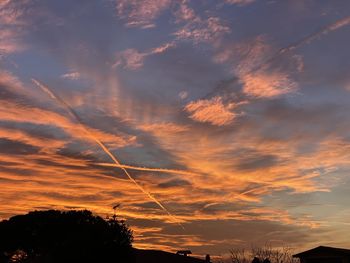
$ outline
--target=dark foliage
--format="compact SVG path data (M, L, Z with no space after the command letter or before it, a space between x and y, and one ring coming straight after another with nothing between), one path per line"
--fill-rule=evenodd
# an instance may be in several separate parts
M44 263L82 262L86 263L93 262L129 262L132 249L131 244L133 239L131 230L122 222L117 220L116 217L106 220L98 216L94 216L90 211L71 211L63 212L55 210L47 211L36 211L23 215L15 216L0 222L0 263L15 262L46 262Z

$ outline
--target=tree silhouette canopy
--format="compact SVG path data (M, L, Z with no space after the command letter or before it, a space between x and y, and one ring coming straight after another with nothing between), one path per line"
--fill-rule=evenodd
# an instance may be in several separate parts
M61 263L66 262L128 262L132 252L132 243L133 239L132 232L122 221L117 220L115 216L110 219L105 220L99 216L95 216L89 211L68 211L64 212L55 210L50 210L46 211L36 211L23 215L14 216L9 219L0 222L0 262L47 262Z

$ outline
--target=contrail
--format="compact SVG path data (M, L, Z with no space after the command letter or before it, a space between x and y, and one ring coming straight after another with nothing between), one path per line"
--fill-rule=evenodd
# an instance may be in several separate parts
M242 192L237 194L235 194L233 198L235 199L239 199L243 196L261 189L266 189L266 186L261 186L263 187L258 187L248 190Z
M176 217L169 212L160 201L159 201L150 193L139 184L129 173L125 168L119 161L105 145L96 137L89 130L82 121L78 114L61 98L52 91L46 86L41 83L36 79L32 78L33 83L46 93L53 99L59 102L66 110L70 115L72 117L78 122L87 135L91 137L100 147L113 161L125 174L129 179L132 182L146 195L160 207L164 211L180 226L184 229L183 225L179 221Z
M294 50L306 44L310 43L316 39L331 32L339 29L350 24L350 16L348 16L326 26L320 30L309 35L305 37L294 43L280 49L270 58L263 62L259 65L248 72L250 73L254 72L260 69L264 66L272 62L279 57L279 56Z
M169 173L183 175L194 176L199 174L197 174L192 172L181 170L172 169L158 168L154 168L142 167L127 165L121 164L121 165L110 163L96 163L95 165L110 167L116 167L120 168L122 167L126 169L132 170L145 171L156 172L165 173Z
M285 47L281 48L270 57L245 72L245 74L251 74L258 71L273 62L277 59L282 55L290 52L306 44L308 44L320 37L350 24L350 16L340 19L333 23L328 25L317 31ZM216 88L211 92L205 95L204 98L207 98L215 95L222 88ZM232 80L237 81L237 79L235 78Z
M331 32L348 25L350 24L350 16L349 16L335 22L312 34L304 38L297 42L279 50L278 54L282 54L298 48L303 45L311 42L317 38L323 35L325 35Z

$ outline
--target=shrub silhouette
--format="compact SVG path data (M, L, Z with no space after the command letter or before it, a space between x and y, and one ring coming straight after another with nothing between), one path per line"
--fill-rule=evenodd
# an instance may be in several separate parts
M240 249L238 248L230 250L231 258L230 262L235 263L260 263L258 262L267 263L299 263L299 259L293 258L292 248L287 246L280 248L274 248L268 243L266 243L265 246L260 247L252 246L250 251L245 249Z
M117 220L115 216L113 218L106 220L98 216L94 216L90 211L68 211L64 212L55 210L47 211L36 211L23 215L15 216L0 222L0 262L46 262L60 263L67 262L129 262L132 251L131 245L133 240L132 231L121 221Z

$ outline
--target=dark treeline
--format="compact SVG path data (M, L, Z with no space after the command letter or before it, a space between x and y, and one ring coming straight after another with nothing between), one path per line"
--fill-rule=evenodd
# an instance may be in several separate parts
M80 211L73 210L69 211L47 210L49 211L36 211L23 215L14 216L9 219L0 222L0 263L10 263L14 262L23 263L98 263L102 262L125 263L145 262L149 263L164 262L170 263L177 262L188 263L211 262L208 255L206 260L180 256L169 252L146 250L140 250L132 248L133 237L132 232L124 222L117 219L116 215L106 219L97 216L86 210ZM253 248L249 251L242 249L232 249L229 263L295 263L290 248L274 249L268 245L262 248Z
M132 232L123 221L118 221L115 215L109 219L104 219L98 216L93 215L90 211L68 211L64 212L55 210L37 211L31 212L25 215L20 215L12 217L8 220L4 220L0 222L0 263L16 262L31 263L48 263L99 262L132 262L132 243L133 239Z

